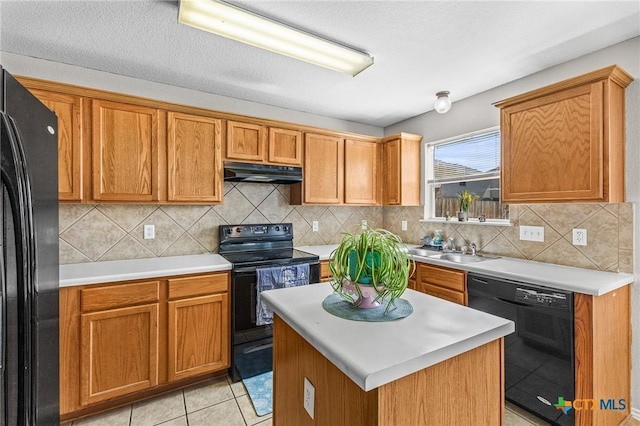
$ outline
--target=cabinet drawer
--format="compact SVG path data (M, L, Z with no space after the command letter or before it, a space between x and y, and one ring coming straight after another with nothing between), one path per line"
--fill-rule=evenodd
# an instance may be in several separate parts
M203 276L169 279L169 299L174 299L197 296L201 295L226 292L228 291L229 277L229 273L222 273Z
M331 272L330 270L328 261L321 261L320 264L320 278L324 279L325 278L330 278L331 276Z
M437 285L461 292L465 292L465 276L464 272L424 264L420 264L418 274L420 283Z
M422 283L417 283L418 291L449 301L462 305L466 305L465 297L465 293L444 288L428 284Z
M96 287L89 287L81 290L81 309L83 312L118 308L119 307L147 303L157 302L159 299L159 281L142 282Z

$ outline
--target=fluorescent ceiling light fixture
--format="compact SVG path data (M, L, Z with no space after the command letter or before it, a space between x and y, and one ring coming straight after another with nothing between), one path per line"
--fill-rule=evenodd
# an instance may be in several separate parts
M354 76L373 64L373 58L367 54L312 35L223 2L216 0L180 0L178 22L267 50Z

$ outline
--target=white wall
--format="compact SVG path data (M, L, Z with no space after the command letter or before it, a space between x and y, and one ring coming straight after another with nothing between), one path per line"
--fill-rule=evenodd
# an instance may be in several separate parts
M322 116L229 97L202 92L154 82L66 64L0 51L1 64L6 70L15 75L26 76L137 96L185 105L267 119L277 120L373 136L383 136L383 129L379 127Z
M621 43L548 69L460 101L455 102L455 88L451 87L453 104L449 112L442 115L432 111L385 128L385 136L404 131L423 135L425 142L434 141L481 129L499 125L499 110L491 104L506 98L613 64L618 64L636 79L626 88L626 185L627 201L634 204L634 231L640 223L640 210L638 206L640 199L640 36ZM632 341L632 412L635 418L640 418L640 257L637 252L640 247L640 232L636 231L634 237L634 269L636 282L632 287L632 331L634 337Z

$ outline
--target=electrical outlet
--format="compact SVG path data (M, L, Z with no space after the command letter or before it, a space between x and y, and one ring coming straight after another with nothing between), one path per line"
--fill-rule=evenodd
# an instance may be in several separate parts
M407 226L407 221L405 220L404 219L401 223L402 232L403 231L407 231L408 227Z
M144 239L154 239L155 237L155 226L153 225L144 225Z
M520 240L540 242L544 242L544 227L538 226L520 226Z
M580 246L586 246L587 244L587 230L585 229L575 229L575 227L572 231L572 240L573 245Z
M362 230L366 230L368 226L368 224L367 220L363 219L362 221L361 219L361 228Z
M305 376L304 382L303 406L312 419L314 419L314 410L315 388Z
M312 228L313 232L318 232L319 228L318 223L318 221L313 221L312 224Z

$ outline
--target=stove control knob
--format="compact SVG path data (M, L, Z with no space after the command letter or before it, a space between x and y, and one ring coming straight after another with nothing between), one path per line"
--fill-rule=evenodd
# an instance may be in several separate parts
M289 231L289 227L288 226L284 226L283 229L284 232L288 232Z
M232 234L233 230L230 228L226 228L226 234Z
M242 228L240 227L238 227L235 229L236 233L240 233L242 232Z
M275 226L274 229L275 231L279 232L280 230L280 226Z

